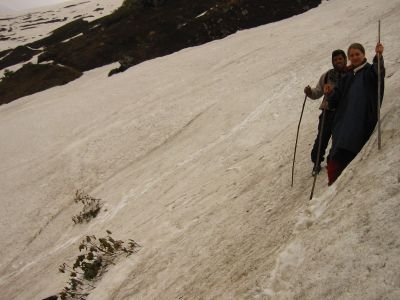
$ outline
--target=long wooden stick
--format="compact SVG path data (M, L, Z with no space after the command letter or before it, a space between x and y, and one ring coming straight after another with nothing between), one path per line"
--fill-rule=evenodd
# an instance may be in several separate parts
M380 117L381 102L381 57L380 53L377 53L378 63L378 102L377 100L378 105L377 109L378 127L378 150L381 150L381 115ZM379 19L378 26L378 43L382 42L381 41L381 22Z
M292 172L291 187L293 187L294 181L294 175L295 163L297 148L298 141L300 128L301 123L303 115L306 102L307 98L307 96L306 94L302 107L302 109L299 122L298 125L296 139L294 153L293 159Z
M324 129L325 123L326 114L326 110L324 107L323 113L320 131L319 132L319 140L318 149L317 160L314 165L314 171L316 168L316 166L320 165L321 161L320 162L321 158L320 158L322 143L322 134ZM311 192L310 199L311 200L312 200L314 193L316 182L318 175L318 173L316 173L315 175L314 173L314 178Z

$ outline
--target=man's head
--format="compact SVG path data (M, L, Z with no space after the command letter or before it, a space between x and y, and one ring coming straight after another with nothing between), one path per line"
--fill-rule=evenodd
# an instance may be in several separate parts
M341 71L339 70L343 70L346 67L347 63L347 57L344 51L340 49L339 49L332 52L332 64L335 69Z

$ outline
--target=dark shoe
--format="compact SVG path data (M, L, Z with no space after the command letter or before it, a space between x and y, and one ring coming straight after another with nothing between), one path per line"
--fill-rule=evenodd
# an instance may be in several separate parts
M312 176L315 176L319 174L321 170L321 165L315 165L312 171Z

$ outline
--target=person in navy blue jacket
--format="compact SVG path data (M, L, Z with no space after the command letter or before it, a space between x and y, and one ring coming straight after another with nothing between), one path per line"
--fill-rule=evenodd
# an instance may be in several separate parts
M378 91L378 55L380 56L381 82L381 101L383 97L385 69L382 56L384 48L382 44L378 43L375 50L376 54L372 64L368 63L365 54L365 49L360 43L354 43L348 49L348 57L351 63L350 71L343 76L334 90L327 91L328 95L328 105L330 109L337 109L333 123L332 140L332 147L330 151L328 165L328 178L330 186L339 177L342 172L361 150L372 134L377 123Z

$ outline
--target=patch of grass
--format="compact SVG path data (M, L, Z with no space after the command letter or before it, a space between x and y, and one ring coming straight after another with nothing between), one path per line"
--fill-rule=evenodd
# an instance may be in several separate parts
M82 190L77 190L75 194L74 202L78 204L80 203L83 207L82 206L82 211L78 214L72 217L72 220L75 224L82 223L86 222L87 223L98 215L102 207L102 205L101 200L93 197L87 194Z
M4 72L3 77L0 79L2 80L11 78L15 73L16 72L6 69Z
M47 89L56 86L65 84L75 79L80 77L82 73L72 68L53 64L37 64L27 63L13 74L10 78L4 78L0 82L0 105L10 102L21 97L33 94Z
M69 274L69 279L67 284L59 294L60 298L63 300L72 299L85 300L90 293L95 287L95 281L99 279L105 272L110 265L114 265L116 259L123 255L129 256L137 252L141 246L138 243L131 239L126 242L120 240L116 240L111 236L112 232L107 230L107 236L102 238L96 238L96 236L86 236L79 246L79 252L83 254L78 255L73 265L71 266L64 262L59 268L59 272Z

